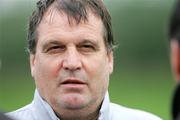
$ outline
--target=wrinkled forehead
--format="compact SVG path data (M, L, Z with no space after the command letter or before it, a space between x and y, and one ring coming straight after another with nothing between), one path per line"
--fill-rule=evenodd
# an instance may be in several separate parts
M67 15L64 11L61 11L58 9L53 5L51 5L44 14L42 19L37 29L38 32L40 27L41 28L42 26L46 27L44 26L51 26L62 27L60 28L66 27L67 29L67 27L71 29L72 27L76 28L77 26L81 24L81 26L83 25L84 27L89 28L90 28L90 29L94 27L95 28L100 29L101 32L104 37L104 26L101 19L95 14L90 10L88 10L86 15L86 19L81 18L79 22L78 20L80 19L75 18L72 16Z
M95 15L95 14L90 11L88 11L87 16L86 15L87 19L80 19L80 20L68 15L63 11L60 11L55 8L52 7L48 9L45 13L41 22L49 23L49 24L59 21L67 21L67 24L72 25L85 24L90 23L88 22L94 20L97 22L95 23L93 24L100 23L102 24L102 22L100 18Z
M43 22L51 22L49 23L53 22L55 16L60 16L60 19L62 16L62 19L66 18L66 20L70 25L73 24L85 23L89 21L90 21L91 17L95 17L99 19L102 22L101 18L96 12L93 8L91 8L86 5L83 7L82 8L78 6L73 6L71 9L71 6L66 6L60 5L63 3L60 3L61 0L60 1L56 0L48 7L48 8L45 12L42 18ZM69 3L70 5L74 3ZM67 17L64 17L65 16Z

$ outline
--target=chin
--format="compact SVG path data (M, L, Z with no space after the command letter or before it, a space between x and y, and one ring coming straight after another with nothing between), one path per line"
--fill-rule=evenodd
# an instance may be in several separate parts
M80 94L68 94L63 96L62 95L60 102L61 100L60 105L61 103L63 107L67 109L82 109L88 106L89 105L91 100L85 96L84 96Z

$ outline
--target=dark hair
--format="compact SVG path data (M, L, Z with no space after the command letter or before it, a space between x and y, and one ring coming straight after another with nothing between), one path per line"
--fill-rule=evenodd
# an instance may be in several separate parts
M173 98L172 109L172 116L173 120L180 120L180 84L178 84L174 92Z
M180 0L177 0L171 15L170 19L169 28L168 35L170 40L172 40L174 38L180 42Z
M88 21L87 14L88 10L90 10L98 17L102 20L104 27L104 38L105 44L108 50L108 51L112 51L114 46L113 34L112 32L111 17L108 11L103 2L103 0L39 0L39 2L37 2L37 9L35 10L30 18L28 26L28 49L31 54L33 54L36 52L37 36L37 28L41 21L43 17L49 6L56 2L55 6L52 7L54 7L60 12L65 12L63 13L67 14L69 22L70 23L72 19L76 21L77 25L78 24L83 20L84 21Z

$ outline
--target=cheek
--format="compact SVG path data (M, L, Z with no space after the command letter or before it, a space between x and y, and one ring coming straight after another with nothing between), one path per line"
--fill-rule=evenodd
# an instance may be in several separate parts
M57 60L43 59L38 59L35 65L36 68L35 69L36 76L37 78L35 79L40 80L46 81L44 80L50 80L58 76L59 64L55 61Z
M93 60L88 60L87 65L86 63L86 68L85 68L88 75L90 79L90 81L94 81L91 83L95 85L93 86L108 86L109 80L109 76L108 63L105 59L104 57L99 57L101 58L97 58ZM94 62L95 61L97 62Z
M44 58L40 59L35 59L37 60L35 65L36 69L35 67L35 73L34 80L35 78L35 83L38 89L42 96L46 98L47 99L50 97L48 96L53 94L51 93L56 89L58 81L57 77L59 72L58 73L59 67L58 69L58 64L55 59L53 60L47 59L43 59Z
M103 98L104 95L108 88L109 84L109 74L107 68L107 64L106 62L102 62L104 60L101 60L101 62L98 62L94 63L94 65L91 65L91 70L92 68L91 74L91 78L90 80L92 89L90 90L95 92L93 92L96 97L99 96L97 97L102 96L99 98Z

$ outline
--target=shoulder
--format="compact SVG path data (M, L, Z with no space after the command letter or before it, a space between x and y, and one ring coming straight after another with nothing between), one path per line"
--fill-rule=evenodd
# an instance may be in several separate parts
M161 120L160 118L150 113L143 111L135 109L128 108L123 106L112 103L110 103L110 116L112 120L118 119L129 120L135 119L136 120Z
M9 116L3 115L5 114L0 112L0 120L13 120L8 117Z
M27 105L17 110L10 112L9 112L5 114L13 119L18 120L31 120L32 118L32 105L30 104L28 105Z

